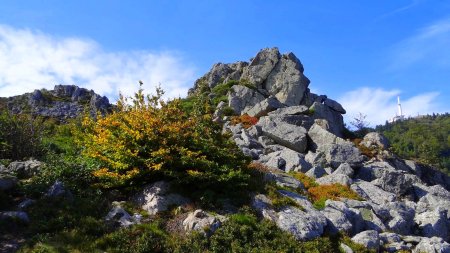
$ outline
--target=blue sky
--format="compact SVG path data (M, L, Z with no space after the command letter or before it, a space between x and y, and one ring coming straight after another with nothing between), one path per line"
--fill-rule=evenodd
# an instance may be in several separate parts
M450 91L450 2L442 0L328 1L212 1L26 1L2 0L0 11L0 96L9 96L44 87L49 88L58 83L75 84L96 90L114 100L119 90L128 94L137 88L137 80L143 80L149 89L159 83L166 89L168 96L184 96L188 88L216 62L232 62L252 58L261 48L277 46L283 52L293 51L305 66L305 75L311 79L310 88L315 92L326 95L341 102L348 111L347 119L362 111L372 124L378 124L395 115L396 96L400 94L405 113L409 115L449 111Z

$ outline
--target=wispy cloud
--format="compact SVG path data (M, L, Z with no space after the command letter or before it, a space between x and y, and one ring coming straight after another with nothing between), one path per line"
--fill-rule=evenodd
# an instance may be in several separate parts
M125 94L131 94L138 89L138 80L142 80L147 91L154 91L154 87L160 83L168 97L184 96L193 83L194 77L194 67L183 59L182 55L176 52L168 51L159 52L139 51L107 52L96 42L90 39L80 38L61 38L38 31L23 29L18 29L4 25L0 25L0 97L20 94L42 88L50 89L56 84L74 84L94 90L99 93L114 98L120 91Z
M375 21L376 21L390 17L402 12L406 11L415 7L425 1L423 0L411 0L409 4L405 5L393 10L379 16Z
M440 20L428 26L421 29L414 35L402 41L393 47L392 57L392 64L390 65L390 69L397 70L410 67L419 62L426 62L433 65L446 68L450 66L450 18Z
M344 93L339 99L339 100L347 111L345 118L346 122L352 121L360 112L367 116L366 119L368 123L372 126L385 123L385 121L396 115L397 109L397 96L401 95L401 91L396 89L390 90L386 90L382 88L363 87ZM404 99L401 102L404 116L413 116L435 113L440 113L448 111L449 108L445 108L446 105L441 105L437 102L438 92L430 92L426 93L420 94Z

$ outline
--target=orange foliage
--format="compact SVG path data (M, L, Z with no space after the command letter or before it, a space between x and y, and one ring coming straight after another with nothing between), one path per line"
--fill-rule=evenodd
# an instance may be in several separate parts
M241 123L244 128L247 129L254 125L258 122L258 118L250 116L247 114L242 114L244 115L236 116L232 116L231 119L231 123L232 125L236 125Z

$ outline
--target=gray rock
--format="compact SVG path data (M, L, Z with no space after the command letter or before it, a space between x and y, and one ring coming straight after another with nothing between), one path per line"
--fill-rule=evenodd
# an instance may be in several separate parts
M268 161L264 165L275 168L280 169L286 172L293 171L300 171L308 169L310 165L306 163L304 159L304 155L295 151L285 148L284 149L277 151L271 153L267 155Z
M276 223L279 228L292 234L296 239L301 240L310 240L318 237L322 235L324 231L324 227L327 225L327 221L325 217L321 217L314 213L309 213L302 211L297 208L291 207L286 207L278 213L278 219Z
M312 106L309 109L309 111L314 112L312 116L312 118L317 119L324 119L328 121L330 127L329 131L335 135L339 137L343 137L344 125L343 118L341 114L333 110L329 107L323 104L316 102L314 102Z
M319 152L321 151L315 153L311 151L307 151L309 152L305 155L305 161L312 165L313 166L319 166L324 167L327 165L327 161L323 152Z
M342 202L337 201L327 200L325 204L325 208L321 212L327 219L328 223L327 227L327 231L330 233L335 234L339 232L342 232L350 234L352 233L353 226L352 221L353 217L355 214Z
M305 175L307 175L309 177L316 179L320 178L325 175L326 175L326 171L321 167L319 166L315 166L306 172Z
M249 148L250 149L255 149L262 148L262 145L258 143L258 141L251 136L245 129L243 129L240 136L243 141L244 146Z
M166 211L172 206L180 206L190 203L189 199L186 198L178 194L170 193L170 184L164 181L159 181L145 187L142 191L135 196L133 201L142 209L147 211L150 215L154 215L158 213Z
M343 139L338 137L332 133L328 131L326 126L324 126L324 124L328 125L328 123L323 122L322 125L319 125L317 120L316 119L316 123L314 123L308 131L308 135L311 139L312 141L312 146L315 151L318 148L324 147L325 145L334 144L342 144L349 143Z
M262 194L259 194L252 197L251 206L258 212L260 216L271 221L276 221L278 218L278 216L274 209L273 209L271 200L266 196Z
M372 183L380 187L386 191L393 193L399 196L403 195L404 194L410 190L412 190L413 184L414 182L412 177L410 177L401 171L388 171L386 170L382 172L380 177L374 181Z
M343 253L353 253L353 251L350 247L343 243L340 243L340 249L341 249Z
M363 245L369 249L373 249L378 250L380 245L380 240L378 232L373 230L368 230L360 233L351 238L352 241L359 244Z
M347 142L349 143L335 144L327 144L321 147L319 147L319 151L323 152L325 154L325 158L327 162L331 167L335 168L339 167L342 163L346 163L353 167L357 167L361 166L365 158L361 154L358 148L357 149L353 143Z
M381 134L377 132L371 132L367 134L366 134L360 144L367 147L367 148L374 149L388 149L389 147L389 141Z
M437 185L429 187L424 186L420 186L421 189L419 191L419 185L416 184L415 187L416 191L416 195L418 195L419 199L417 202L416 212L421 213L431 211L439 208L447 210L447 218L450 219L449 215L450 211L450 193L441 186Z
M278 48L265 48L260 51L253 59L247 68L244 69L242 75L241 79L248 80L252 85L259 86L265 81L276 65L281 57Z
M262 132L261 127L257 126L258 125L255 125L251 126L251 127L247 129L248 134L255 139L258 139L262 134Z
M342 105L335 101L331 99L327 98L326 98L323 103L332 109L339 113L344 114L346 113L346 111L342 106Z
M212 89L213 88L222 82L223 82L225 77L232 72L232 70L228 64L218 63L213 65L212 69L210 71L206 76L206 80L208 87Z
M415 216L414 220L419 227L422 236L428 237L432 237L434 236L444 238L442 239L447 240L449 236L449 222L447 218L447 210L442 208L438 207L436 209L418 214Z
M200 209L198 209L193 212L189 213L187 217L183 222L183 226L186 232L197 231L204 234L209 235L213 234L221 225L221 220L218 218Z
M417 165L414 161L408 160L404 160L404 161L406 165L407 166L408 166L411 172L412 173L419 177L420 178L422 174L422 170L420 166Z
M383 249L387 252L391 253L398 252L403 250L404 251L410 251L412 247L412 245L405 244L404 242L393 242L395 243L390 243L383 246Z
M353 183L353 181L349 176L342 174L331 174L317 179L316 182L321 185L338 184L349 186Z
M268 92L276 97L281 102L289 106L301 105L299 103L303 100L304 94L310 82L308 78L303 75L303 67L297 57L293 53L289 53L282 56L273 69L267 79L264 83L265 87L264 87Z
M260 136L258 137L258 141L263 147L267 148L269 146L274 145L277 143L274 140L266 136Z
M17 178L11 175L8 175L0 174L0 190L7 191L13 188L17 185Z
M378 205L383 205L387 203L393 202L396 198L394 194L387 192L380 188L370 183L363 181L357 181L357 182L351 185L351 189L355 191L357 193L362 197L366 199L368 199L372 201Z
M441 238L437 237L433 237L431 238L422 238L422 239L412 252L415 253L437 253L435 252L444 253L450 253L450 244L446 242Z
M276 109L284 107L284 105L280 102L276 98L271 96L272 97L267 98L264 100L258 103L249 110L247 112L248 115L254 117L258 117L265 116L270 112L276 110Z
M247 112L253 107L265 99L263 95L262 95L256 91L245 86L239 85L234 85L228 94L229 107L233 109L235 113L239 115Z
M23 179L24 178L29 178L35 175L40 171L42 164L41 162L34 160L30 160L26 161L18 161L10 163L6 170L7 171L11 174L15 175L19 178Z
M273 139L277 143L291 149L296 151L302 153L306 150L307 144L306 129L302 127L282 122L273 122L270 118L266 116L267 117L261 117L257 125L261 126L262 131L264 135L269 137Z
M30 221L28 216L26 212L20 211L6 211L4 212L0 212L0 222L17 222L28 224Z
M392 202L382 206L389 212L389 216L384 218L388 229L393 232L403 235L407 235L411 233L415 225L414 222L415 210L409 206L404 202ZM377 210L378 215L382 216L382 214Z
M309 108L303 105L300 105L296 106L292 106L280 108L268 113L269 116L273 116L292 115L297 115L304 114L308 112Z
M269 181L273 181L279 186L284 187L288 187L296 189L304 189L304 187L302 183L294 178L284 173L278 173L270 172L265 175L265 179Z
M348 176L350 178L352 178L354 174L354 171L348 163L343 163L331 174L336 175L340 174Z
M366 164L362 167L360 168L358 173L357 178L369 182L374 180L383 176L383 174L387 171L391 172L395 172L396 170L395 168L391 166L388 162L382 161L377 161L375 162L371 162Z
M132 216L124 209L120 206L124 203L118 202L112 202L113 206L112 208L108 213L105 218L105 222L110 226L114 228L121 227L128 227L136 224L140 224L141 222L141 218L142 218L139 214L135 214Z

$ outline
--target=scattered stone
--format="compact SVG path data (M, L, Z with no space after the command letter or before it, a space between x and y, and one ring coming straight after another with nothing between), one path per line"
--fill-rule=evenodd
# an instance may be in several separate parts
M178 194L170 193L170 184L164 181L159 181L145 187L141 192L134 197L134 202L141 208L149 213L149 215L154 215L161 212L168 211L169 207L176 206L182 206L191 202L186 198Z
M283 187L289 187L295 189L304 189L304 187L302 183L294 178L286 174L282 173L276 173L270 172L265 175L265 179L269 181L275 181L278 186Z
M41 169L42 163L36 160L30 160L26 161L18 161L10 163L6 170L7 171L11 174L12 174L16 176L20 179L22 179L29 178L37 174L40 170Z
M368 248L369 249L373 249L378 250L380 245L380 240L378 232L373 230L369 230L361 232L350 239L356 243L361 244Z
M139 214L135 214L132 216L121 206L124 202L112 202L113 206L112 208L108 213L105 218L106 223L110 226L114 228L121 227L128 227L136 224L140 224L141 222L142 216Z
M431 238L422 238L418 245L415 248L412 252L415 253L423 253L421 252L429 253L433 253L437 252L442 253L450 253L450 244L446 242L441 238L437 237L433 237Z
M3 212L0 212L0 222L18 222L22 223L27 224L30 222L29 218L26 212L20 211L7 211Z
M211 215L204 211L200 209L198 209L193 212L189 213L187 217L183 222L183 226L186 232L197 231L205 234L208 236L212 235L221 225L221 220L215 216ZM224 218L223 216L222 219Z
M51 198L64 198L70 200L74 199L73 198L73 196L71 192L65 188L64 183L58 180L48 189L48 190L45 196Z
M19 203L18 208L21 210L25 210L36 202L35 200L29 199L27 198L25 199L21 202Z

